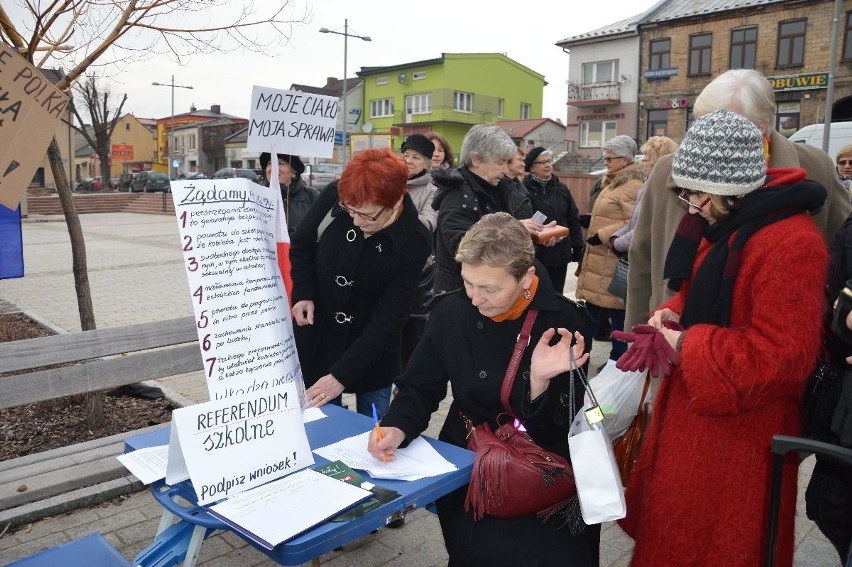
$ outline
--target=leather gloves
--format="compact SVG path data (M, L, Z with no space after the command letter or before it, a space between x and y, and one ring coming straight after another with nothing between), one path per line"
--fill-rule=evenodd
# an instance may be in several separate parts
M847 369L843 374L841 386L841 392L834 411L830 426L830 430L836 437L840 445L846 447L852 447L852 369Z
M597 233L593 235L588 237L586 240L587 243L593 245L598 245L602 244L602 240L601 239Z
M650 325L635 325L631 332L619 331L612 331L611 335L615 339L631 343L630 348L616 361L616 367L623 371L637 371L648 370L653 376L666 376L670 374L673 366L680 364L680 358L678 354L668 343L663 334ZM683 327L676 322L667 321L663 323L669 329L682 331Z

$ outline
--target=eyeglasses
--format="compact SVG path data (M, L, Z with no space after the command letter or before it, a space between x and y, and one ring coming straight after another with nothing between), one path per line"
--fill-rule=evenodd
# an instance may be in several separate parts
M840 166L848 166L852 165L852 160L840 160L836 163Z
M614 160L619 159L628 159L622 156L616 156L614 157L604 157L603 160L606 163L608 163Z
M387 207L383 207L374 215L369 215L360 211L356 211L346 206L343 202L339 201L338 204L339 207L350 215L354 217L356 215L363 219L368 220L374 222L383 214Z
M689 196L695 193L689 193L685 190L681 190L678 196L679 199L687 204L689 208L693 208L697 210L697 211L701 211L711 200L710 195L705 199L698 205L696 205L690 201Z
M547 160L534 161L533 164L548 165L552 164L553 163L552 159L545 159Z

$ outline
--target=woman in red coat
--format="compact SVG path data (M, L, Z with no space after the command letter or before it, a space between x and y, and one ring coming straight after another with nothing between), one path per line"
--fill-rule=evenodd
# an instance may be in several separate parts
M800 399L805 379L815 363L819 347L827 253L821 234L806 212L822 205L827 192L821 185L805 180L804 169L766 170L762 133L748 120L727 110L720 110L697 119L674 157L672 174L688 212L677 231L666 260L665 276L677 294L655 311L649 323L658 329L682 359L669 377L663 379L643 445L627 491L627 516L620 524L636 542L632 566L679 565L752 566L761 564L765 542L772 435L799 433ZM777 565L792 565L797 459L791 454L784 477ZM680 322L685 332L665 328L664 321Z

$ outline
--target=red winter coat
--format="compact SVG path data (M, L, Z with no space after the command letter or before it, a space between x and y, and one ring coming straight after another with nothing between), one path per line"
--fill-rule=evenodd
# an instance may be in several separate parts
M800 427L800 401L804 380L814 365L820 345L821 320L827 253L822 235L807 214L799 214L768 226L755 233L745 245L734 289L729 328L697 323L688 329L681 347L682 364L661 384L645 439L627 490L627 516L620 524L636 542L632 567L669 565L754 566L762 564L766 535L772 435L779 434L797 435ZM785 465L777 565L792 565L797 459L792 455ZM663 305L681 314L687 286ZM699 247L696 268L704 259L711 245L705 239Z

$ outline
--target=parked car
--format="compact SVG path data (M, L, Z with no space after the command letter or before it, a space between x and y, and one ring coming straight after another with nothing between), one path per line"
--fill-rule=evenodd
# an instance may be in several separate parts
M139 173L132 182L130 188L131 192L149 192L158 191L169 192L170 187L168 176L164 173L148 171L144 171Z
M191 172L189 173L182 173L177 176L176 180L184 180L203 179L207 179L207 176L202 172Z
M90 177L86 177L79 182L75 188L75 191L94 191L94 178Z
M119 177L111 177L110 180L110 190L112 191L116 191L118 187Z
M138 173L125 173L119 176L118 183L118 191L130 191L131 184L134 179L138 176Z
M217 170L210 179L223 179L239 177L246 178L258 183L263 179L263 174L261 170L228 167Z
M302 177L307 185L320 190L333 181L338 180L342 171L342 167L336 164L314 164L306 166L306 170Z

